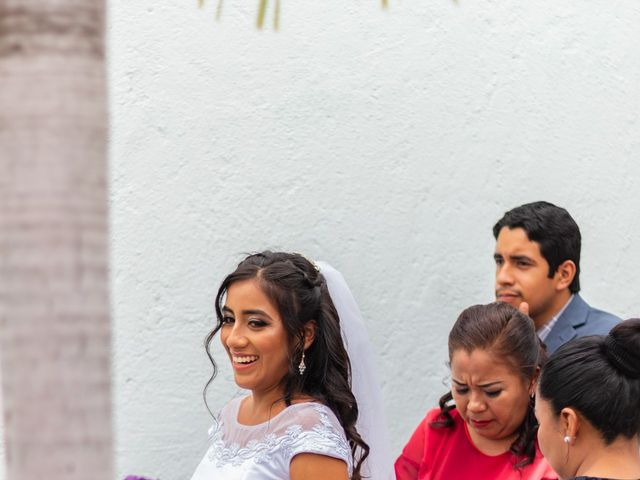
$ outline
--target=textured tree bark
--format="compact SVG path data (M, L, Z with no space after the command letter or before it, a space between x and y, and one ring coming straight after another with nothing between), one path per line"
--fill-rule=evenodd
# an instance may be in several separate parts
M7 475L9 480L113 479L110 385L110 334L108 288L108 230L106 144L107 121L104 55L104 0L0 0L0 356L5 426Z

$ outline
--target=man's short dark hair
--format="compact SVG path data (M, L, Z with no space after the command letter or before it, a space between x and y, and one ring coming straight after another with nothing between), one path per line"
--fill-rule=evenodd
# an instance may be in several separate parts
M540 246L541 253L549 265L548 278L553 277L559 266L566 260L572 260L576 267L576 272L573 280L569 287L570 293L577 293L580 289L579 279L580 267L581 234L575 221L565 209L544 201L540 201L522 205L509 211L493 226L493 236L497 239L500 231L504 226L510 229L521 228L526 232L529 240L537 242Z

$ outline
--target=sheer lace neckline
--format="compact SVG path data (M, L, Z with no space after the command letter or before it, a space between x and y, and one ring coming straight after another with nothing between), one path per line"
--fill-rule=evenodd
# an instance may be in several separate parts
M230 418L234 425L239 428L249 430L263 428L272 423L287 411L292 412L288 409L304 406L319 405L317 406L325 407L325 405L316 401L308 401L293 403L291 405L284 408L279 412L263 422L255 424L245 424L240 422L239 419L240 408L243 401L249 396L236 399L231 409L231 413Z

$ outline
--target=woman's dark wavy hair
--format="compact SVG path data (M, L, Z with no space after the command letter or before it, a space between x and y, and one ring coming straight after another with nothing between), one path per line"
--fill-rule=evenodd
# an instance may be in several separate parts
M462 349L469 353L477 349L489 351L519 373L525 381L531 381L535 378L547 357L545 348L536 335L533 321L527 316L506 303L497 302L486 305L477 305L469 307L461 313L450 332L448 341L449 363L455 351ZM525 418L518 431L518 436L509 449L515 456L515 468L521 468L533 462L536 452L536 437L538 424L534 414L534 400L530 399ZM441 411L436 421L431 423L431 427L452 427L454 423L450 411L455 407L451 390L440 398L439 404Z
M338 314L329 293L325 278L310 261L300 254L265 251L250 255L240 262L236 269L224 279L216 295L215 306L217 321L215 328L206 336L205 349L213 367L213 372L204 389L205 401L207 389L217 374L217 367L210 350L211 341L222 326L222 308L225 295L230 285L236 282L249 279L257 279L262 290L272 301L280 313L290 344L288 372L282 380L285 404L289 406L296 395L301 394L307 395L329 407L339 419L351 448L354 464L351 480L361 480L361 467L369 452L369 447L357 431L355 426L358 415L358 406L351 389L351 368L349 358L342 340ZM311 319L316 321L315 339L304 353L307 367L302 376L297 368L303 354L304 338L304 327Z
M573 408L582 414L600 433L607 446L620 436L630 439L640 432L640 319L635 318L624 321L615 326L607 336L591 336L575 339L561 346L551 357L541 373L539 384L539 392L541 397L549 401L556 416L566 407Z

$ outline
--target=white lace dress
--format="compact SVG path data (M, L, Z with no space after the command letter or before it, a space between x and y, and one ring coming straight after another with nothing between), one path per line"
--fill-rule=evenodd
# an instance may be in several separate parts
M242 398L238 398L228 403L218 415L210 431L210 447L197 468L191 480L290 480L289 467L294 456L303 453L310 453L330 456L346 462L350 476L352 472L352 461L351 452L343 430L335 414L326 406L318 403L308 402L291 405L267 422L258 425L250 426L239 424L237 420L239 408Z

